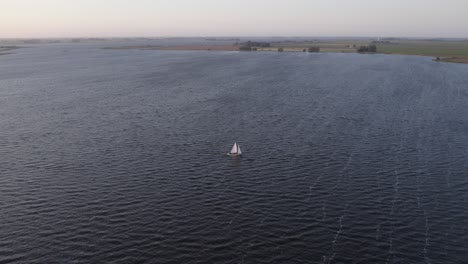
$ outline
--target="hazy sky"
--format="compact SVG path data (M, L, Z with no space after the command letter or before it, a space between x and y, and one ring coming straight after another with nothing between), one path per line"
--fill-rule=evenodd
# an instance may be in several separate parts
M403 36L426 37L468 37L468 0L96 0L95 0L0 0L0 38L17 37L84 37L101 36L105 37L120 36L341 36Z

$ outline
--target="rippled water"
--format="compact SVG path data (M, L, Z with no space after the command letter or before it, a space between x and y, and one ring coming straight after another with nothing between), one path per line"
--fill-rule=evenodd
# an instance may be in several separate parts
M120 50L103 50L91 45L52 45L18 50L17 54L0 56L0 263L466 263L468 243L468 65L435 63L424 57L342 54L187 52ZM239 141L245 155L239 159L225 155L234 141Z

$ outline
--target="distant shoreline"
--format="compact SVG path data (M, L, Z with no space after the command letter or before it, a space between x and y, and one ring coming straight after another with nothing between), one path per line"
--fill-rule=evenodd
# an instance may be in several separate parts
M131 49L140 50L151 50L174 51L239 51L242 45L179 45L169 46L147 45L142 46L130 46L110 47L106 47L102 49L117 50L127 50ZM325 48L321 48L321 52L328 53L345 53L368 54L406 55L422 56L435 58L432 60L436 62L459 63L468 64L468 56L440 56L428 54L421 54L418 52L389 52L384 50L373 53L360 53L353 49L351 45L346 44L346 46L339 46L335 44L338 47L329 47L331 44L326 44ZM295 46L288 43L284 45L283 52L305 52L306 47L305 44ZM279 47L282 47L281 43L275 43L275 45L267 48L258 48L254 51L241 51L244 52L278 52Z
M19 47L15 46L0 46L0 56L2 55L6 55L13 54L13 52L9 52L16 49L19 49Z
M176 45L172 46L145 45L143 46L129 46L111 47L107 47L103 49L125 50L129 49L146 50L163 50L184 51L239 51L240 45L188 45L180 46Z
M453 63L457 63L468 64L468 57L438 57L433 59L435 60L433 61L440 62Z

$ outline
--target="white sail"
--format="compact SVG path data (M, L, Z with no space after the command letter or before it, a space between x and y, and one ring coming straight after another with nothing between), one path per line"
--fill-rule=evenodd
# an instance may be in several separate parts
M241 149L240 151L240 146L236 143L238 142L234 143L233 147L232 148L228 154L229 155L237 156L242 154Z
M238 154L238 148L237 143L234 143L234 144L230 152L230 154Z

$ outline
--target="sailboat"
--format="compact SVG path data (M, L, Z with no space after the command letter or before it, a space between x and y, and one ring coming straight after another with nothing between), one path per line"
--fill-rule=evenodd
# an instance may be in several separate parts
M235 142L231 150L227 155L235 156L239 156L243 153L242 152L238 144L236 143L238 142Z

